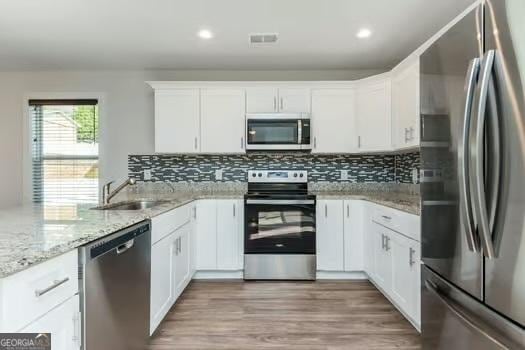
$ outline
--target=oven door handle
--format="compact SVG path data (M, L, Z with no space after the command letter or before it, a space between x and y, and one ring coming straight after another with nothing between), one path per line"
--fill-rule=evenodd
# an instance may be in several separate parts
M270 205L311 205L315 204L315 200L286 200L254 199L247 199L245 204L249 204Z

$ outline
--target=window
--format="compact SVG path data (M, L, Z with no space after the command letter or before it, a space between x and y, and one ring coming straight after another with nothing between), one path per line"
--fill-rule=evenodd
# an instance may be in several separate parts
M33 201L37 202L62 204L83 202L87 203L96 202L98 198L99 158L98 159L99 131L98 105L97 100L29 100L32 128L32 169Z

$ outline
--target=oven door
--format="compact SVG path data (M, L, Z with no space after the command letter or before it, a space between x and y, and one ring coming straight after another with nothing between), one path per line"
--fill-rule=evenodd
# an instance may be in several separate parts
M315 235L316 230L315 217L315 200L311 199L298 200L276 199L256 199L250 198L246 199L245 214L245 254L315 254L316 249L315 242L316 242Z
M263 115L261 116L251 116L247 118L246 131L247 149L270 150L294 150L309 149L310 145L310 119L300 119L294 118L286 119L271 115Z

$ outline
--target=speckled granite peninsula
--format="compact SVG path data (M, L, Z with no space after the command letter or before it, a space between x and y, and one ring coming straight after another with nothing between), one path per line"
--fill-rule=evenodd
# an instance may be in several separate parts
M126 227L155 216L198 199L228 199L243 198L246 191L246 183L228 183L214 184L208 183L192 184L140 183L129 190L116 197L113 202L141 199L162 199L168 201L152 208L134 211L113 210L105 211L91 209L97 204L73 204L64 206L28 205L0 211L0 278L7 276L76 248ZM404 188L400 189L398 185L360 185L356 184L338 185L318 183L310 187L310 192L317 195L319 199L362 199L418 215L420 211L419 195Z

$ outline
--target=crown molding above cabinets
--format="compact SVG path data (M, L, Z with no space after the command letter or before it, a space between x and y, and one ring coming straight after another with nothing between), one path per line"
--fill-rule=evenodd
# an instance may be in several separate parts
M272 81L163 81L147 82L155 91L155 152L182 154L200 153L207 154L225 154L246 153L245 113L311 113L312 125L312 153L334 154L387 153L419 147L419 65L418 61L407 69L394 73L390 72L355 81L304 81L300 82Z

